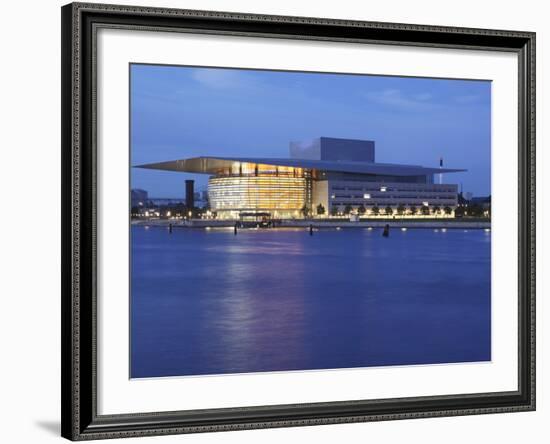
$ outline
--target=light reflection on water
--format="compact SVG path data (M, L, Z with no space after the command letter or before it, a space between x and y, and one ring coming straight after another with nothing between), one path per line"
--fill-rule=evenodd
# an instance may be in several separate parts
M241 230L236 237L231 230L174 229L171 235L166 229L132 227L132 292L131 303L132 325L132 377L142 377L337 368L405 364L479 361L490 360L490 234L481 230L436 232L432 230L392 230L389 238L382 238L380 229L320 230L311 235L304 229Z

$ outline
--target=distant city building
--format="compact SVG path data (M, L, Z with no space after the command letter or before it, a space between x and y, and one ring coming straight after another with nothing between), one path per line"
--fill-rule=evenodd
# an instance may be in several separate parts
M183 205L184 203L184 199L172 198L168 198L164 197L162 198L154 197L150 197L148 201L151 205L155 207L172 206Z
M490 209L491 205L491 196L482 196L478 197L472 197L470 200L470 204L473 205L478 205L484 209Z
M132 189L131 192L131 207L143 207L147 206L148 198L148 192L144 190L140 189Z
M434 184L434 175L465 171L460 169L428 168L416 165L375 163L375 141L321 137L308 142L290 142L290 158L206 157L198 157L138 166L142 168L205 174L210 175L208 186L208 198L211 209L222 218L238 218L241 213L259 212L268 213L275 218L299 218L308 215L324 215L348 212L371 214L385 213L386 208L409 214L425 214L422 208L454 209L457 205L457 184Z
M201 191L195 192L195 197L194 195L195 201L195 206L198 208L204 208L208 207L208 194L207 190L203 190Z
M464 196L464 193L460 192L457 196L457 206L462 207L467 206L469 202Z

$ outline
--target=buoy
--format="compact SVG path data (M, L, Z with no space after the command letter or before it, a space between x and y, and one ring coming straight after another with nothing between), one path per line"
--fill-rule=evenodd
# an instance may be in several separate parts
M386 224L383 231L383 237L389 237L389 228L390 230L389 224Z
M237 227L238 223L236 222L235 221L234 230L234 235L237 235L237 230L238 232Z
M313 234L313 226L311 223L309 226L309 233L311 237Z

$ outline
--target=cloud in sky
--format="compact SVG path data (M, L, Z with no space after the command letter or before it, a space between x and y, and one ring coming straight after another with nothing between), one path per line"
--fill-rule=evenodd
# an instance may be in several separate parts
M227 69L194 69L191 74L192 79L199 83L202 86L209 88L222 90L247 89L258 86L253 76L247 76L245 72Z
M192 82L177 90L177 95L185 100L191 95L204 97L211 101L216 98L221 101L228 101L235 107L240 105L251 107L257 106L264 109L268 102L274 109L281 101L285 101L286 113L293 109L301 109L305 107L323 106L323 102L317 95L309 93L307 83L295 77L303 76L303 73L295 73L292 81L286 82L278 77L281 73L270 71L260 71L239 69L217 68L192 68L190 75Z
M463 104L469 104L477 102L479 100L479 96L477 95L466 95L462 96L459 96L454 99L456 103Z
M378 91L373 91L365 93L366 99L370 102L392 108L407 111L418 111L432 109L439 106L431 101L433 95L429 93L406 94L398 89L385 89Z
M434 96L430 93L420 93L412 96L415 100L421 101L425 101L429 100Z

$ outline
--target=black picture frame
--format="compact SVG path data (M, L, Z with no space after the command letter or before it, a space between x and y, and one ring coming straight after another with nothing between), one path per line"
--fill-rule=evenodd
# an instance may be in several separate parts
M309 425L525 411L535 410L535 33L525 32L295 17L276 16L79 3L73 3L62 7L62 80L62 331L62 437L77 440ZM519 67L519 129L518 148L519 170L519 230L517 234L519 245L518 289L519 300L518 347L519 376L518 391L357 401L349 401L185 411L151 412L102 416L97 413L96 347L96 179L98 174L96 161L95 38L98 27L191 32L362 43L368 43L513 52L517 55Z

